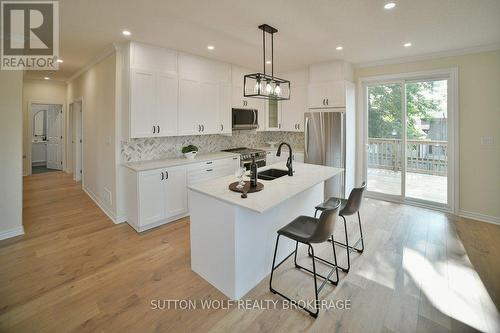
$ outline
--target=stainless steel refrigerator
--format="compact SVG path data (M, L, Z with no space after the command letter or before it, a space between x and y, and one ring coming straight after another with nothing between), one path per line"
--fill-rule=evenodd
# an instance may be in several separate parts
M349 115L346 116L346 111L343 107L336 109L325 109L311 110L305 113L304 130L305 135L304 146L304 162L306 163L336 167L344 169L342 173L330 179L325 182L325 198L332 197L346 198L349 194L354 185L354 161L355 153L354 142L355 138L353 121Z

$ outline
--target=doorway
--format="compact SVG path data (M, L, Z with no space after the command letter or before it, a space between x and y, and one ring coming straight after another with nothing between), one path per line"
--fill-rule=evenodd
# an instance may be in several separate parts
M372 197L432 207L452 212L455 207L457 185L455 181L456 167L454 133L457 129L454 107L456 81L453 73L438 73L425 75L413 75L365 80L362 84L364 100L364 116L366 149L364 159L364 175L367 182L367 194Z
M62 158L63 154L62 129L63 105L59 104L51 104L31 103L31 153L30 174L34 174L58 170L62 170L63 166Z
M72 165L71 170L73 174L73 179L78 182L82 181L83 173L83 168L82 147L83 143L82 132L83 118L82 99L74 102L70 103L69 108L69 122L71 145L70 160L72 161Z

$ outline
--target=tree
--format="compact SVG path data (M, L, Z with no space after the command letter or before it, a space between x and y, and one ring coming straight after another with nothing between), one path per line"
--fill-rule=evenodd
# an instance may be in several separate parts
M402 91L402 86L397 83L395 84L389 84L373 86L368 88L369 102L369 138L401 138L403 128L402 101L401 97ZM429 97L433 91L433 81L421 81L423 82L406 83L407 123L407 134L409 139L425 137L425 134L416 125L416 120L429 120L433 112L439 111L439 103Z

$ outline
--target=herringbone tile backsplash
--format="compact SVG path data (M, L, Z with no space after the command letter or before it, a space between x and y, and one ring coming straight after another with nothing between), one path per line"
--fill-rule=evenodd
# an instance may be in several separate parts
M301 148L304 146L304 134L291 132L267 132L241 131L232 133L232 136L220 135L187 136L171 137L132 139L128 142L122 142L121 147L122 162L132 162L144 160L149 160L169 158L182 156L181 150L183 146L191 144L196 145L199 149L200 153L214 152L229 148L246 147L254 148L267 146L266 142L271 141L275 141L280 142L284 141L290 143L292 147Z

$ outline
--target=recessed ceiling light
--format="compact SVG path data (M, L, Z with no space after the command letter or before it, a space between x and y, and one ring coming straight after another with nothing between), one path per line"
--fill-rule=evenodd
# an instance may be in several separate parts
M58 60L57 58L57 63L63 63L64 61L63 60L59 58Z
M384 6L384 9L388 10L391 9L395 8L396 4L393 2L388 2L390 3L386 3Z
M50 80L50 78L46 76L45 78L44 76L44 80Z
M209 50L213 50L216 48L212 45L208 45L207 48Z
M340 51L344 49L343 48L342 46L338 46L337 45L336 50Z
M267 59L266 64L271 64L272 63L269 59L268 61Z
M404 47L411 47L412 45L412 43L408 42L404 44Z
M123 30L122 33L124 36L130 36L131 34L131 32L127 30Z

